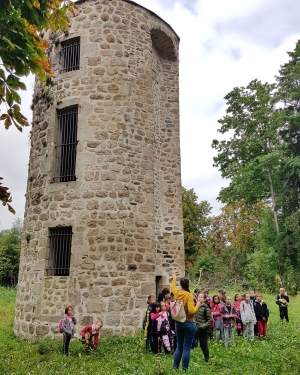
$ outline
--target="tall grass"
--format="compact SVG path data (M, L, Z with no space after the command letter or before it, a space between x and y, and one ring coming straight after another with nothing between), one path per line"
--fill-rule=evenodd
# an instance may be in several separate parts
M0 374L11 375L18 374L39 375L56 374L72 375L76 374L111 375L115 374L142 375L167 375L172 373L172 356L145 354L141 337L124 337L104 339L100 341L99 348L89 356L85 355L83 345L76 340L72 340L70 344L70 357L63 357L60 353L62 343L46 339L30 344L14 336L13 331L13 320L15 301L15 291L11 289L0 288ZM212 340L209 344L211 358L208 363L203 363L201 349L195 349L192 353L189 374L227 375L251 375L259 373L265 375L295 375L300 374L300 364L299 357L300 339L299 324L300 298L291 298L289 310L291 323L279 322L278 308L275 304L275 296L265 295L264 299L267 303L270 310L270 318L268 326L267 339L262 341L246 342L240 337L235 337L234 346L226 350L223 344L217 343Z

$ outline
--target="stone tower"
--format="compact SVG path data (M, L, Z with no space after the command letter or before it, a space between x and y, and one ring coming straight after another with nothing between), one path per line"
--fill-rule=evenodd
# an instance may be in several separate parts
M15 318L15 334L28 340L41 335L58 336L58 322L68 304L73 306L80 330L82 326L101 318L104 324L103 335L121 335L133 333L140 328L148 294L155 294L170 283L169 273L173 268L184 274L184 260L179 133L178 37L171 27L153 12L129 0L77 0L76 16L72 18L69 32L58 34L46 33L45 37L49 42L48 52L55 77L42 84L36 80L32 107L33 117L24 227Z

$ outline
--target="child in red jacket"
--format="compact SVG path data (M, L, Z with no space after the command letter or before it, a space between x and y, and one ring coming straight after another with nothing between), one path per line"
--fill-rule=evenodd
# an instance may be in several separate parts
M81 333L82 339L80 340L81 342L86 344L86 354L89 355L90 353L90 349L97 349L98 346L99 334L103 324L102 321L98 321L94 324L91 324L83 328L82 332Z

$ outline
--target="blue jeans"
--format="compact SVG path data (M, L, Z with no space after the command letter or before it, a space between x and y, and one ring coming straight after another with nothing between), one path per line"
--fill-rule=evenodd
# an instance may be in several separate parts
M183 323L175 321L175 327L177 339L177 345L176 350L174 356L173 368L178 370L180 362L182 358L182 369L187 370L189 365L190 357L190 351L192 347L194 337L197 330L196 323L187 321Z

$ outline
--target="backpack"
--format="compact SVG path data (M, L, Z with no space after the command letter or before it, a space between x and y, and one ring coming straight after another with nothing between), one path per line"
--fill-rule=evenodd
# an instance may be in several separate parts
M170 306L171 315L173 319L173 320L184 323L186 320L186 314L185 310L184 305L181 301L177 300L173 301L171 301Z
M168 320L166 319L164 319L161 324L161 326L160 331L162 335L167 335L169 333L170 329L170 325Z
M62 333L63 333L63 329L62 328L63 322L65 318L62 318L59 322L58 326L59 328L59 332Z

